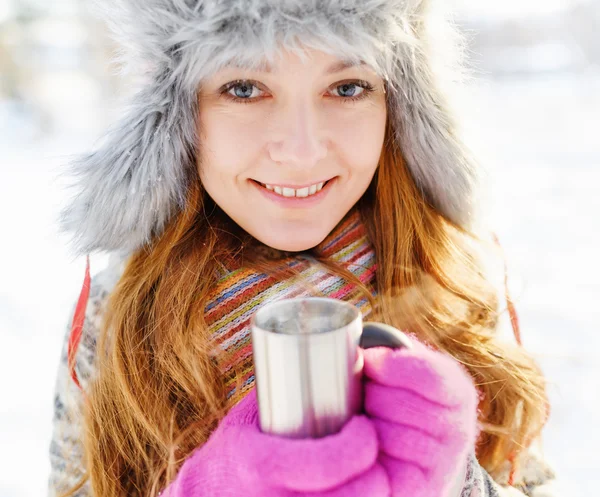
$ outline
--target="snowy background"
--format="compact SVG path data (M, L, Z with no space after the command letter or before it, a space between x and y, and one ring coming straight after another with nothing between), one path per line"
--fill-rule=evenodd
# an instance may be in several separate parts
M593 1L507 0L486 3L479 0L453 0L462 26L471 34L471 56L479 73L470 90L465 125L472 146L490 168L492 180L491 218L509 259L513 291L522 324L524 345L537 357L549 379L553 411L545 432L545 452L560 477L561 496L574 497L596 495L600 486L600 431L596 425L600 400L600 261L600 201L597 193L600 183L600 37L600 6ZM56 173L71 157L90 148L112 117L125 84L117 81L107 60L111 49L100 26L87 18L86 1L69 0L46 2L0 0L0 222L2 241L0 255L0 497L44 496L49 466L47 454L51 430L54 378L68 314L78 295L84 273L84 259L71 259L54 223L65 194ZM91 259L93 273L105 266L106 258L99 255Z

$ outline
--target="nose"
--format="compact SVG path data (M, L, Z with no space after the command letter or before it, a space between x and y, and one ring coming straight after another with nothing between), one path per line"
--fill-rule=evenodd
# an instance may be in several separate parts
M276 111L281 113L278 120L274 123L274 136L269 145L269 155L273 161L282 163L288 166L310 169L326 156L327 148L319 121L319 112L314 103L308 102L304 99L298 99Z

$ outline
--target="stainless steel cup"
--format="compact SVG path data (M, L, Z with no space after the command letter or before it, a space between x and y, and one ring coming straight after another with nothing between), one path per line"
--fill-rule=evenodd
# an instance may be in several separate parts
M268 304L254 314L252 321L252 340L260 425L263 432L296 438L321 437L339 431L349 418L362 409L362 356L357 349L382 345L396 348L404 346L410 347L410 342L405 335L393 327L379 323L363 323L359 309L348 303L335 299L314 297L287 299Z

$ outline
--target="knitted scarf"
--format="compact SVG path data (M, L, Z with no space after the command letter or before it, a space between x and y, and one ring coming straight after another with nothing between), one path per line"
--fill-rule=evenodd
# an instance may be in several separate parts
M310 251L293 254L278 261L284 267L292 268L299 273L298 277L277 278L276 272L267 274L244 266L231 270L224 270L213 291L205 312L205 318L211 332L211 338L214 342L214 356L224 376L229 403L233 403L253 386L254 380L250 323L252 315L265 304L286 298L313 296L321 296L340 299L355 305L365 318L371 311L371 307L365 295L357 289L355 284L332 274L316 260L315 256L324 257L349 270L375 295L375 275L376 267L374 250L368 238L358 208L350 210L342 220L322 242Z
M226 378L227 394L229 399L243 393L252 387L254 380L251 343L250 323L251 315L263 305L280 299L304 296L325 296L344 300L357 306L365 318L372 310L366 297L356 290L355 285L327 271L313 256L321 256L329 259L349 270L376 296L375 278L376 266L374 250L369 240L358 209L354 207L319 245L306 253L293 254L280 260L281 264L300 272L300 279L281 279L272 274L266 274L244 267L228 268L224 265L205 311L205 319L212 332L215 358ZM68 345L68 363L72 379L81 388L75 369L75 356L81 338L91 283L89 257L88 255L84 280L72 322ZM517 314L509 294L506 280L506 299L513 329L517 342L521 345L521 339ZM306 282L313 287L307 291Z
M250 322L253 313L267 303L286 298L309 296L322 296L344 300L357 306L365 318L372 310L368 300L353 284L329 272L316 260L316 256L329 259L353 273L368 288L372 295L376 296L375 281L376 266L374 250L367 236L358 208L353 207L321 243L308 252L292 253L277 259L278 266L290 268L298 273L298 277L284 278L277 277L278 270L267 274L243 266L223 264L209 302L205 309L205 320L210 329L215 361L224 375L229 403L235 403L239 396L251 388L254 382L251 341ZM73 317L68 344L68 366L73 381L81 388L75 369L75 360L84 324L91 283L89 254L86 259L84 281Z

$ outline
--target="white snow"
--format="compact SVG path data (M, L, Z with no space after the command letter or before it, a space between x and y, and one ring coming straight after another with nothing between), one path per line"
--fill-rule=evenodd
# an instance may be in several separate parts
M447 0L453 10L460 12L463 17L468 16L474 19L503 19L520 18L542 14L552 14L566 10L576 4L593 0L505 0L501 2L484 2L476 0Z
M591 71L585 74L567 75L490 83L475 90L470 135L473 143L479 144L479 153L491 167L495 202L490 216L509 259L513 291L521 321L524 346L536 356L548 378L552 408L550 420L544 432L545 452L558 473L561 495L580 496L595 495L600 485L600 430L596 429L600 404L600 261L598 257L600 200L597 193L600 182L600 144L597 131L600 106L600 78L598 72Z

